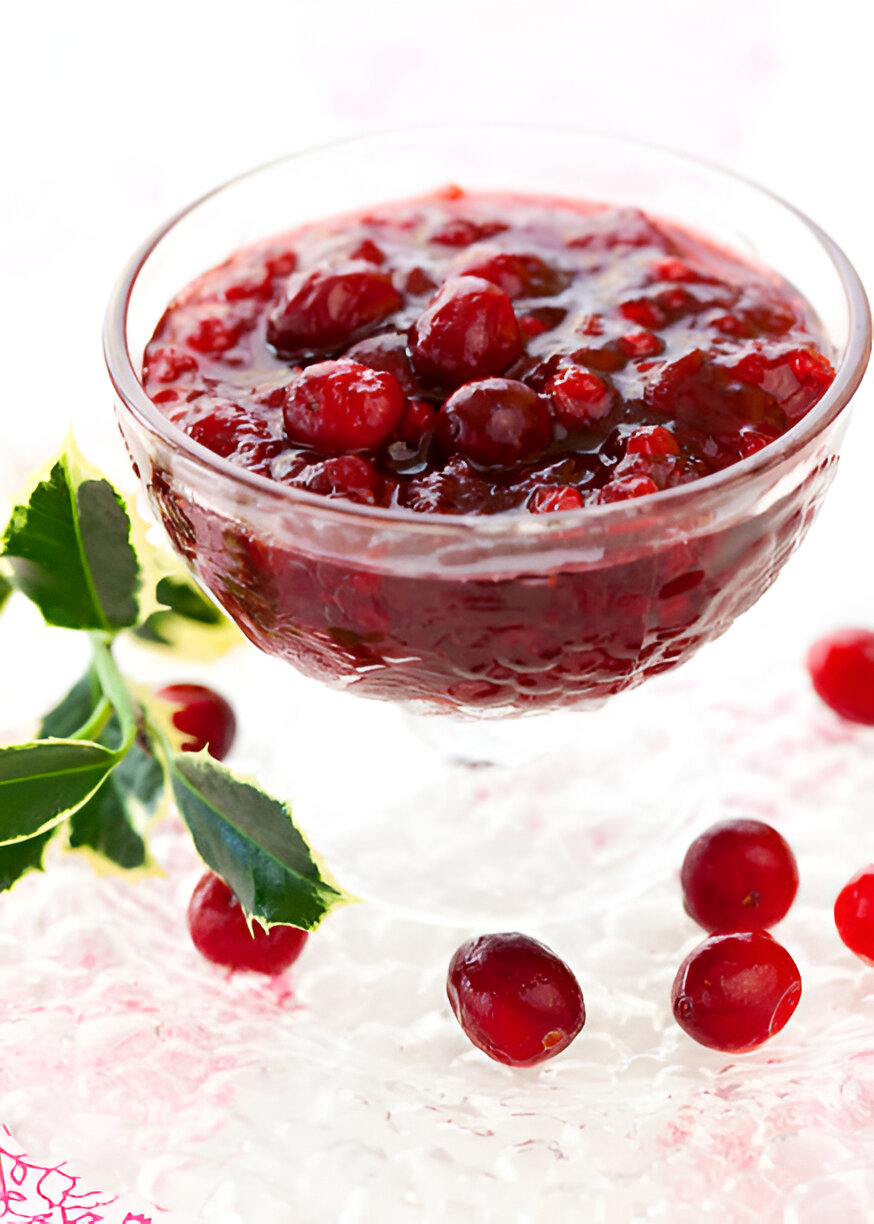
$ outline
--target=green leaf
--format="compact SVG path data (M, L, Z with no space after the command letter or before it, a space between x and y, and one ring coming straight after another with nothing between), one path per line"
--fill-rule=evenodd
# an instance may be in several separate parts
M97 743L67 739L57 739L0 748L0 845L22 841L50 829L87 801L101 785L118 762L118 754Z
M203 860L232 888L246 914L268 928L279 923L312 930L331 909L353 899L324 878L306 842L294 825L289 808L212 760L207 754L168 754L168 766L177 804Z
M164 772L160 763L139 744L135 744L95 794L71 816L69 844L74 849L89 849L118 867L128 870L145 866L149 860L146 843L139 829L145 818L153 814L164 793ZM117 721L113 719L115 735L119 734ZM105 734L111 735L113 730L111 723Z
M48 624L69 628L110 632L135 624L138 618L139 563L130 541L130 521L122 500L108 481L89 470L71 446L52 467L50 475L35 486L26 505L16 506L4 534L1 548L12 564L15 585L37 605Z
M157 582L155 589L155 600L160 606L146 617L145 621L134 629L133 633L139 641L191 657L205 660L219 656L241 641L240 633L215 605L210 601L184 576L166 575Z
M43 870L43 854L54 833L53 828L32 838L9 845L0 845L0 892L7 890L30 870Z
M73 686L57 705L43 717L39 731L39 738L72 738L91 718L102 696L98 680L89 669Z
M4 575L0 572L0 610L2 610L12 592L13 588Z

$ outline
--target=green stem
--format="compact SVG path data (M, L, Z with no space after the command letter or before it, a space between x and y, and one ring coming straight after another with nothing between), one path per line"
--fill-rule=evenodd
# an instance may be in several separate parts
M89 636L91 642L94 671L99 681L104 696L101 704L107 700L118 717L123 740L116 751L116 755L120 758L124 756L135 740L137 729L137 715L126 683L118 668L111 651L111 645L104 634L92 631Z
M80 740L95 740L108 723L113 711L112 703L104 695L86 723L70 736L71 739Z

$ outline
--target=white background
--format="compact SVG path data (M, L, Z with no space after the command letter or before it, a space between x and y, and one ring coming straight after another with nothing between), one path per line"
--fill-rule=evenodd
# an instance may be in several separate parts
M732 5L695 0L536 0L444 0L440 3L347 0L87 2L15 4L4 15L0 53L0 102L4 154L0 190L0 239L3 435L0 444L0 510L4 513L31 471L59 446L71 420L85 454L129 490L133 484L115 428L99 342L104 304L120 266L143 237L183 204L222 180L263 161L332 137L372 129L469 117L561 123L638 136L721 162L760 181L807 211L845 247L867 284L874 282L874 229L870 183L874 13L854 0L736 0ZM730 664L731 652L796 653L821 629L848 622L874 622L870 553L870 456L874 451L874 429L866 383L859 397L838 481L810 539L771 594L733 632L714 657ZM35 677L29 650L53 661L71 649L66 641L29 641L37 625L20 615L0 636L0 728L31 718L57 686L46 667Z

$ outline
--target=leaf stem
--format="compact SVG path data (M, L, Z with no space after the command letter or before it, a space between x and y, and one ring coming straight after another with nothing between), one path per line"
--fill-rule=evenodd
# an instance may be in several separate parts
M68 738L78 740L95 740L108 723L113 711L112 704L105 695L96 707L86 723Z

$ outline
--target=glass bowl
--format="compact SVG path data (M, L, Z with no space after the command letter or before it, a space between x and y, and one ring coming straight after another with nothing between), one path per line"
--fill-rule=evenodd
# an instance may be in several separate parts
M114 291L106 320L105 353L118 398L118 419L133 462L172 543L196 575L256 645L318 679L362 695L399 701L423 710L487 716L575 707L597 701L680 663L724 630L767 589L808 528L834 473L847 405L862 376L869 349L869 317L862 285L844 255L817 226L768 192L710 165L629 141L569 131L469 127L376 136L300 153L244 175L183 210L133 255ZM144 393L140 375L143 350L170 299L189 281L245 244L312 220L430 191L452 182L474 191L523 192L633 206L697 232L778 273L806 296L824 327L837 378L820 403L779 441L726 471L639 500L538 516L431 516L335 501L272 482L214 455L167 421Z

